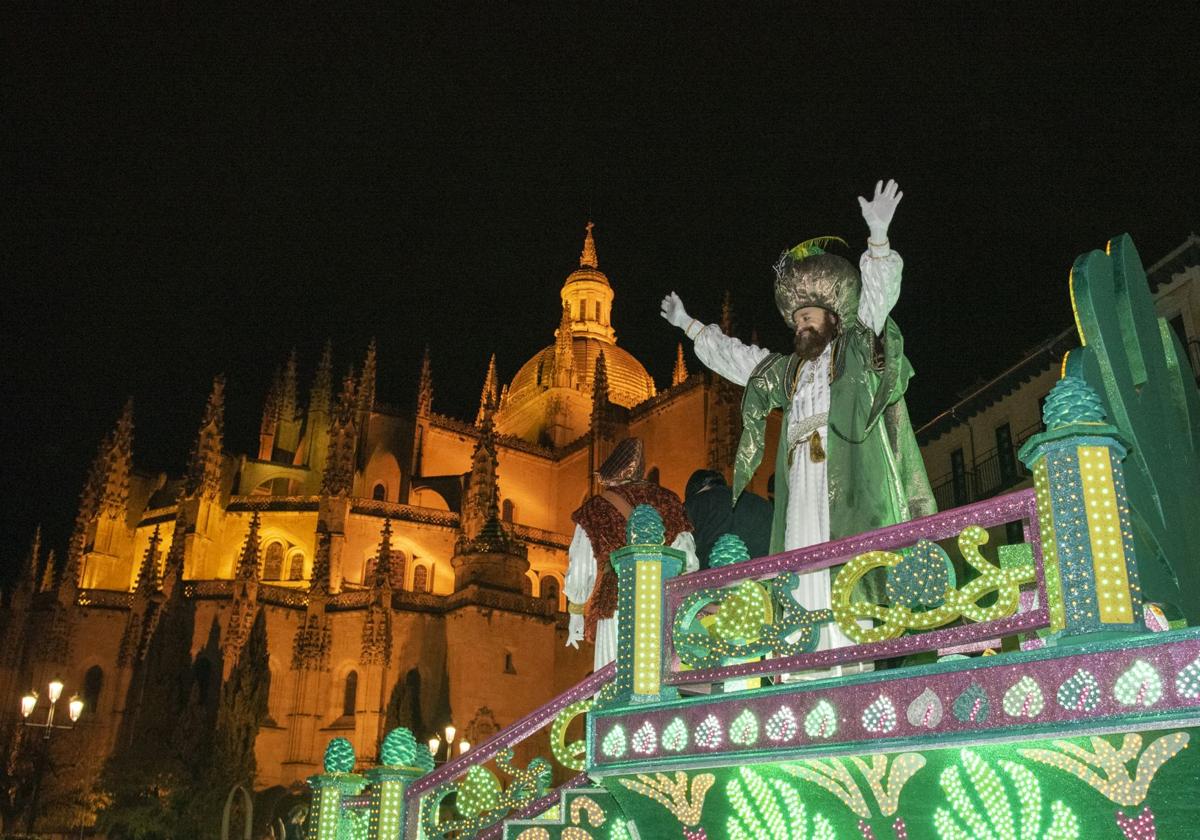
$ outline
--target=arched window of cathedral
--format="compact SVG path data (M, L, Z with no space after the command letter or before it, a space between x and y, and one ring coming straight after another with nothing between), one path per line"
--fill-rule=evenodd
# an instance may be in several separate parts
M541 578L540 591L542 597L553 604L557 611L559 600L559 582L554 576L548 575Z
M284 556L284 548L282 544L278 542L273 542L266 548L263 570L263 580L277 580L281 579Z
M358 676L356 671L350 671L345 678L343 693L343 701L342 716L353 717L355 714Z
M372 491L372 499L380 501L386 501L386 487L381 481L380 483L376 483Z
M600 321L601 317L601 303L597 300L594 305L594 317L596 321Z
M103 681L103 671L100 666L96 665L88 669L84 676L82 694L85 710L93 713L97 712Z
M428 572L426 566L422 565L418 565L414 568L413 581L413 592L418 593L428 592Z
M502 504L502 517L505 522L513 522L515 513L515 504L509 499L505 499Z
M650 468L646 475L646 480L649 482L657 485L660 484L660 472L658 467L656 466Z
M292 581L298 581L303 579L304 575L304 563L305 559L303 553L298 551L291 554L289 558L289 564L288 579Z

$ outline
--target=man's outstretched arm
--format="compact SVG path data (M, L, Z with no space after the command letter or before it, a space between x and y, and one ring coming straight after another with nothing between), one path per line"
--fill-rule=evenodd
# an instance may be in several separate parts
M744 344L735 338L724 335L718 325L705 325L688 315L676 292L670 292L662 301L660 315L670 323L682 329L689 338L693 339L696 355L707 367L735 384L744 386L755 368L770 353L764 349Z
M869 201L863 197L858 198L864 220L869 227L868 248L859 260L862 283L858 312L858 319L877 335L881 335L888 315L897 302L900 290L903 262L899 255L891 250L888 238L888 229L903 194L892 179L885 184L882 180L876 183L874 197Z

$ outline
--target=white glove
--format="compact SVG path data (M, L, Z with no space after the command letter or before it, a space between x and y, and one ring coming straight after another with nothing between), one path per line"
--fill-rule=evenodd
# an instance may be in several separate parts
M662 301L660 315L674 326L686 331L693 321L684 308L681 300L675 292L670 292Z
M570 614L569 618L568 633L566 646L578 649L580 643L584 638L584 615Z
M898 186L894 181L889 179L886 185L881 181L877 182L873 199L869 201L862 197L858 198L864 219L869 227L871 242L884 243L887 239L887 232L898 204L903 197L903 193L898 191Z

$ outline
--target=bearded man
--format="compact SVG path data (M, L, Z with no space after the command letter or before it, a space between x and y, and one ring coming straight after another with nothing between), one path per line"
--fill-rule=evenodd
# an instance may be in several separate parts
M626 521L635 506L647 503L655 508L663 520L666 544L685 553L684 572L696 571L698 564L692 526L678 496L669 490L644 479L644 458L642 440L629 437L618 444L596 473L601 492L591 497L571 515L576 527L569 549L568 567L564 582L564 593L568 600L569 624L566 646L576 647L585 639L594 643L594 668L598 670L616 658L618 620L617 601L617 574L610 561L611 552L626 545Z
M694 340L695 353L706 366L745 389L742 405L743 432L734 463L733 499L737 499L763 459L766 417L776 407L784 411L775 469L776 492L771 551L777 553L861 533L935 512L933 498L903 398L913 370L903 354L903 336L889 314L898 298L903 261L891 248L886 233L902 194L892 180L877 183L873 199L858 198L871 235L857 270L846 259L823 250L835 237L810 240L783 254L775 268L776 307L795 334L793 354L783 355L745 344L689 317L674 291L662 300L662 316ZM808 610L830 607L830 570L803 575L795 597ZM851 642L834 624L824 626L820 648L845 646Z

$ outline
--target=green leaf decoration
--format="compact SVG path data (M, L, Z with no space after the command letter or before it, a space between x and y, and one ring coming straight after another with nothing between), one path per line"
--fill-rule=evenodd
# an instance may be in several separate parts
M711 568L719 567L747 561L751 559L747 547L737 534L728 533L719 536L711 549L709 563Z
M1200 517L1200 470L1195 469L1200 448L1200 397L1185 351L1169 324L1157 316L1141 260L1129 235L1114 236L1105 252L1097 250L1080 256L1072 267L1070 289L1082 346L1068 355L1064 372L1084 379L1100 394L1107 415L1131 445L1123 466L1130 511L1141 592L1133 591L1133 602L1150 601L1174 606L1192 626L1200 624L1200 567L1195 563L1194 528Z
M633 509L628 518L626 531L628 544L633 545L663 545L665 540L665 529L660 514L651 505L639 504Z
M410 729L403 727L397 727L387 734L383 741L380 754L382 764L386 766L415 766L418 744Z
M887 570L886 590L890 603L915 610L933 609L945 603L947 591L955 587L956 579L952 562L944 550L938 544L921 539L915 546L901 551L902 560L895 566Z
M978 682L972 682L955 700L952 706L953 717L961 723L984 723L987 719L990 707L986 692Z
M709 714L695 730L695 742L698 747L709 749L718 748L723 741L721 723L713 714Z
M644 755L652 754L655 750L657 746L657 733L654 727L649 721L645 721L632 736L631 747L634 752Z
M943 705L937 694L927 687L917 698L912 701L908 707L906 716L910 724L914 727L932 729L939 725L942 719L944 710Z
M866 708L862 715L862 722L864 729L874 734L882 734L891 732L896 728L898 721L896 711L891 698L886 695L881 695Z
M686 724L682 719L677 717L672 720L664 729L661 738L661 744L664 751L673 752L682 752L688 745L688 732Z
M1028 676L1024 676L1005 693L1002 704L1006 714L1011 717L1034 718L1044 710L1044 698L1041 688L1035 680Z
M771 624L772 607L769 593L763 585L753 580L745 580L738 584L731 595L724 600L719 607L713 626L717 636L725 641L736 644L746 644L757 640L762 632L764 624Z
M982 838L1003 838L1009 840L1078 840L1080 832L1079 822L1074 812L1060 801L1051 802L1047 815L1037 777L1024 765L1005 760L997 762L1008 780L983 759L969 749L960 752L961 766L947 767L940 776L940 784L947 796L947 807L937 807L933 821L941 840L978 840Z
M1117 679L1114 689L1115 698L1123 705L1149 707L1161 700L1163 693L1162 681L1154 667L1144 660L1138 660Z
M837 718L835 709L827 700L821 700L805 718L805 732L810 738L819 739L829 739L837 732Z
M1195 699L1200 698L1200 658L1199 656L1177 674L1175 682L1175 689L1179 697L1187 699Z
M825 253L825 247L834 243L839 243L844 247L848 247L846 241L840 237L831 235L812 238L800 243L789 250L788 254L794 261L799 261L809 257Z
M455 807L459 814L470 819L498 807L503 791L498 779L486 768L478 765L469 768L463 781L458 784Z
M729 738L732 743L741 746L749 746L757 741L759 732L758 720L752 711L746 709L734 720L730 727Z
M1079 669L1061 685L1056 696L1057 701L1061 707L1068 710L1091 712L1099 705L1101 698L1101 690L1098 682L1093 674L1085 669Z
M752 768L741 767L738 776L730 780L726 787L726 795L731 811L726 824L727 835L730 840L826 840L835 840L836 836L831 823L820 814L814 814L810 820L796 785L784 779L764 777Z
M604 738L601 745L601 751L606 757L615 759L624 756L628 748L626 736L624 728L618 723L610 730Z
M326 773L349 773L353 771L355 764L355 755L352 743L346 738L339 737L331 740L328 745L324 757L324 769Z
M798 725L795 714L790 707L782 706L769 717L765 725L765 731L768 739L778 743L790 741L798 735Z

